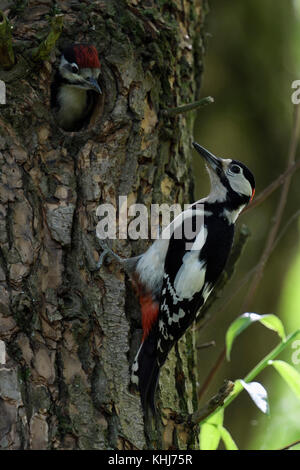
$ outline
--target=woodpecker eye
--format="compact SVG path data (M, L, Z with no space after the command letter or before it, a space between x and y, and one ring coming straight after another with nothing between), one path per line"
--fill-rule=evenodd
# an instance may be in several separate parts
M240 173L241 169L239 166L234 164L235 165L230 166L230 170L231 172L236 174Z
M74 63L70 66L72 67L72 72L76 74L77 72L78 74L79 69L76 63Z

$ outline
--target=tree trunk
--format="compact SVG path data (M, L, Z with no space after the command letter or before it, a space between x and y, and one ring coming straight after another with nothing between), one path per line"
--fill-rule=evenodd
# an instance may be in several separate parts
M64 28L58 44L81 42L94 44L98 50L102 67L101 83L104 93L87 128L75 133L65 132L58 128L50 109L50 84L60 56L59 47L54 49L49 60L37 65L31 60L32 53L49 31L48 17L57 13L50 0L7 1L6 14L12 24L16 64L10 71L0 71L0 77L7 85L6 105L0 105L0 157L1 165L0 210L1 232L0 281L0 338L6 347L6 363L0 366L0 449L96 449L191 448L195 443L195 434L175 423L172 413L192 411L195 404L195 373L192 332L188 333L172 351L161 375L158 398L159 412L154 423L144 424L139 396L129 390L130 365L141 338L139 306L124 272L113 262L95 271L101 249L96 234L96 208L104 202L118 207L118 196L128 196L128 203L144 203L149 209L151 203L187 203L193 200L191 161L191 144L193 132L193 113L170 116L161 111L198 99L203 54L202 33L204 6L202 1L172 0L102 0L96 1L58 0L56 4L64 15ZM149 241L116 240L112 247L122 256L136 255L145 250Z

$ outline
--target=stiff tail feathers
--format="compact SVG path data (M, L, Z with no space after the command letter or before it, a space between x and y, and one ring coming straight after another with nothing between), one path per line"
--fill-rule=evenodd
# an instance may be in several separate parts
M143 342L137 354L133 368L133 375L138 377L138 387L140 393L143 410L146 416L150 409L153 415L156 413L155 398L155 394L158 382L159 374L160 369L157 362L157 328L154 327ZM137 380L133 380L136 384Z
M150 409L154 415L156 411L155 402L155 392L157 387L160 369L157 362L157 352L158 330L157 318L159 311L159 302L153 297L151 293L147 292L142 285L137 282L135 286L138 292L141 308L143 333L142 342L135 359L132 369L132 382L137 385L140 393L143 410L146 416Z

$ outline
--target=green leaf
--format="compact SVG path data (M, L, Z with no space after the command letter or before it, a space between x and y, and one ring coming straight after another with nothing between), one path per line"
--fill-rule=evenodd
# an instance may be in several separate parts
M266 389L259 383L257 382L253 382L247 383L243 380L239 380L239 381L242 385L258 408L264 413L269 415L269 408L268 397Z
M221 432L220 430L223 424L224 415L224 411L225 410L221 409L213 415L201 426L199 438L200 448L202 450L215 450L218 448L221 437Z
M221 426L223 425L224 415L224 410L225 409L221 408L215 414L208 418L206 422L212 424L216 425L217 426Z
M201 427L199 439L200 443L200 449L203 450L215 450L218 448L221 436L219 427L213 424L205 423L201 426Z
M276 332L283 341L286 337L284 328L282 323L280 319L275 315L271 314L266 314L268 315L262 315L260 321L263 325L272 330Z
M230 355L233 343L237 336L238 336L250 325L255 322L259 321L265 326L270 329L277 332L277 333L283 341L285 338L285 333L283 325L280 319L276 316L272 314L260 315L253 313L245 313L233 321L233 322L229 327L226 334L226 352L227 360L230 360Z
M269 364L274 366L275 368L286 382L300 400L300 375L298 371L292 366L284 361L279 360L275 360L273 361L269 361Z
M238 450L238 448L232 437L227 429L222 426L220 430L221 437L224 443L226 450Z

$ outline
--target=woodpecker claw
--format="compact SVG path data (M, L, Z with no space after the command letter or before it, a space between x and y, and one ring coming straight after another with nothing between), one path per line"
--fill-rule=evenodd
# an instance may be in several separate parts
M104 249L104 250L100 256L96 266L96 269L99 270L102 266L105 259L109 253L109 250L108 249Z
M110 256L115 259L121 264L123 260L120 256L113 252L113 250L103 243L101 243L101 247L103 250L103 251L100 256L96 266L97 271L98 270L102 267L107 256Z

